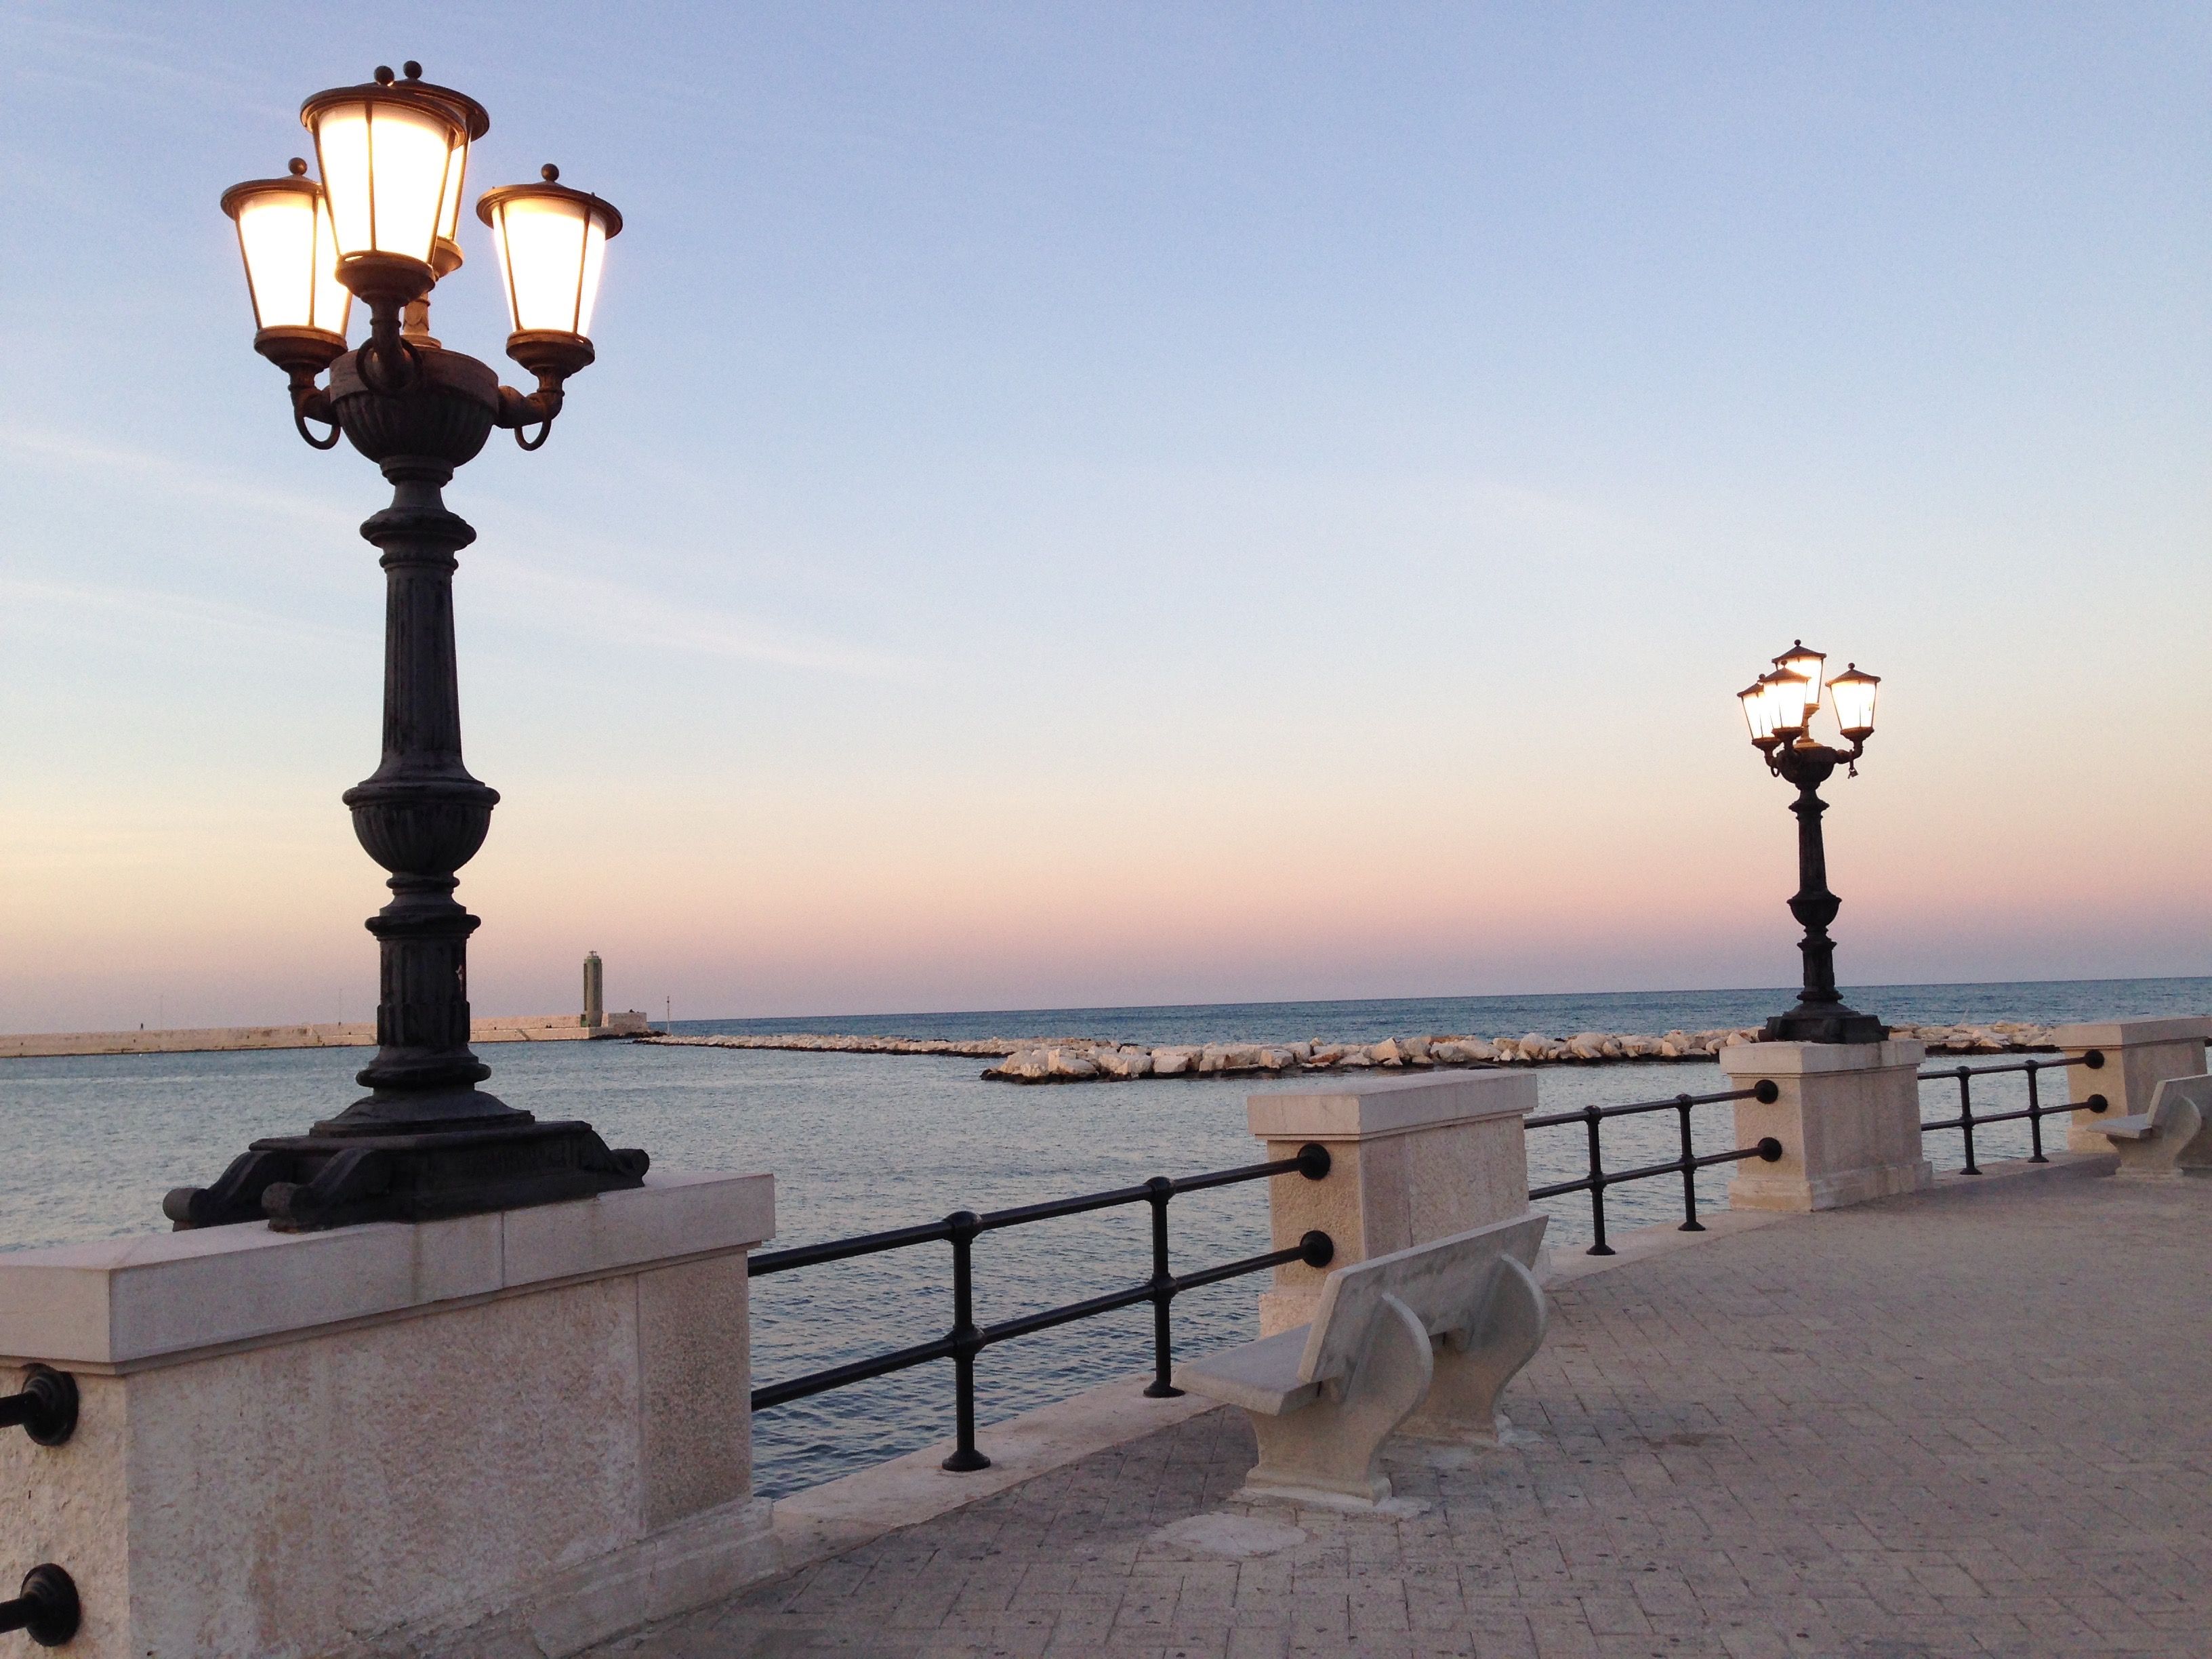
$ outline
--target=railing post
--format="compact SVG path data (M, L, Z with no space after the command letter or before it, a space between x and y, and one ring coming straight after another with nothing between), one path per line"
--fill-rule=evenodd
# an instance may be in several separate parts
M1583 1108L1587 1134L1594 1239L1586 1254L1601 1256L1617 1254L1607 1241L1604 1205L1605 1176L1601 1164L1601 1115L1595 1105Z
M2038 1079L2041 1066L2039 1063L2032 1060L2027 1063L2026 1076L2028 1095L2028 1121L2032 1146L2031 1163L2044 1164L2049 1161L2044 1152L2040 1126L2040 1120L2043 1111L2039 1099Z
M1146 1182L1151 1214L1153 1269L1151 1282L1154 1326L1155 1377L1143 1392L1152 1398L1177 1398L1185 1392L1172 1384L1171 1305L1175 1287L1170 1265L1167 1204L1172 1194L1172 1182L1157 1176Z
M1725 1046L1717 1056L1723 1072L1738 1089L1771 1083L1775 1092L1735 1102L1736 1145L1747 1148L1771 1136L1784 1148L1779 1160L1738 1163L1729 1189L1732 1207L1799 1212L1851 1205L1927 1188L1935 1178L1922 1146L1919 1066L1926 1051L1918 1041L1892 1039L1869 1043L1766 1042Z
M1309 1144L1328 1152L1330 1163L1318 1176L1286 1173L1268 1182L1272 1243L1278 1251L1295 1247L1309 1231L1326 1232L1334 1242L1336 1266L1346 1265L1529 1212L1524 1119L1535 1107L1535 1079L1530 1072L1499 1070L1333 1081L1324 1089L1260 1092L1248 1097L1248 1123L1272 1162L1297 1158ZM1260 1299L1261 1335L1275 1334L1310 1321L1327 1273L1302 1261L1280 1267Z
M973 1317L972 1243L981 1226L975 1212L963 1210L947 1216L954 1260L954 1323L949 1335L955 1346L953 1357L956 1384L956 1449L940 1465L950 1473L974 1472L990 1467L990 1460L975 1448L974 1360L981 1340Z
M1971 1069L1961 1065L1955 1072L1960 1091L1960 1126L1963 1136L1965 1161L1962 1174L1977 1176L1981 1173L1975 1160L1974 1127L1971 1095Z
M1685 1092L1678 1096L1676 1104L1680 1115L1680 1156L1686 1165L1696 1156L1692 1130L1692 1096ZM1682 1172L1686 1218L1679 1231L1695 1231L1706 1230L1698 1218L1695 1170L1686 1167Z

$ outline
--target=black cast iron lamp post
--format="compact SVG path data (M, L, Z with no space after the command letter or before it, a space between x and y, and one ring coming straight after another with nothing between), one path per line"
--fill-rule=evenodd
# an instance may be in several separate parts
M254 348L287 372L296 426L318 449L346 437L393 485L393 501L362 526L387 575L382 763L344 797L361 843L389 872L392 900L366 924L380 943L379 1050L356 1079L370 1092L302 1135L256 1140L211 1187L172 1190L162 1207L179 1228L263 1219L285 1231L375 1220L417 1220L575 1198L642 1183L646 1153L610 1150L586 1122L543 1122L478 1088L490 1072L470 1050L465 944L478 922L455 901L456 872L482 846L498 793L471 775L462 760L452 600L455 555L476 532L443 505L441 489L500 427L535 450L562 410L564 380L594 361L588 331L606 242L622 226L611 206L544 173L542 181L488 191L478 213L493 231L513 328L507 350L538 382L531 393L501 386L489 366L442 347L428 332L428 295L463 261L456 234L469 147L489 128L483 106L460 93L424 82L412 63L401 81L380 68L371 82L316 94L301 109L321 167L319 182L295 160L288 176L235 185L222 199L238 231L257 323ZM351 301L370 311L368 341L347 350Z
M1799 947L1803 956L1802 988L1796 1005L1766 1022L1764 1040L1831 1042L1874 1042L1886 1039L1888 1030L1876 1018L1850 1010L1843 1003L1835 983L1833 942L1827 933L1841 902L1826 886L1821 818L1826 806L1816 792L1840 763L1852 774L1873 731L1877 677L1857 671L1855 665L1826 680L1826 690L1840 734L1850 745L1844 750L1815 742L1809 734L1810 720L1822 702L1824 655L1799 642L1774 660L1774 669L1739 694L1753 742L1775 775L1796 786L1800 882L1789 907L1806 932Z

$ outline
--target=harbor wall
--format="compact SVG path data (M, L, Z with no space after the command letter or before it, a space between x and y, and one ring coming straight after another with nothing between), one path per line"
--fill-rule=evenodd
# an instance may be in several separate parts
M376 1046L377 1036L374 1021L241 1027L123 1030L105 1032L0 1035L0 1059ZM564 1041L641 1036L650 1030L646 1015L634 1011L605 1015L602 1025L586 1026L580 1015L489 1017L471 1021L471 1043Z

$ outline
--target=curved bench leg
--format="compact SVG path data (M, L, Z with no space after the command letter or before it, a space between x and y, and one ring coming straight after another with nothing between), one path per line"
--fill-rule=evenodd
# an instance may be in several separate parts
M2179 1158L2203 1128L2203 1117L2197 1104L2185 1098L2166 1101L2150 1133L2133 1141L2113 1141L2120 1157L2114 1177L2132 1180L2164 1180L2180 1176Z
M1446 1333L1438 1338L1434 1359L1434 1377L1427 1398L1403 1425L1408 1436L1459 1443L1497 1443L1498 1429L1497 1400L1508 1382L1534 1356L1547 1331L1548 1307L1530 1269L1510 1255L1500 1257L1474 1329Z
M1361 1364L1335 1397L1325 1396L1279 1418L1250 1413L1260 1455L1241 1496L1321 1504L1334 1507L1366 1508L1390 1496L1390 1483L1378 1465L1382 1446L1427 1393L1434 1370L1431 1343L1421 1321L1396 1297L1384 1296Z

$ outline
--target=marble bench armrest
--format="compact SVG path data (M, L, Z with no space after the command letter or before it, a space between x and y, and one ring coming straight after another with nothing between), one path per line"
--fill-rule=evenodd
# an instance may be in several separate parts
M2137 1114L2099 1122L2095 1126L2095 1132L2116 1139L2138 1139L2155 1136L2160 1131L2151 1114Z
M1279 1417L1304 1407L1320 1396L1320 1382L1299 1381L1298 1373L1311 1327L1304 1326L1177 1364L1174 1370L1174 1383L1188 1391L1269 1417Z

